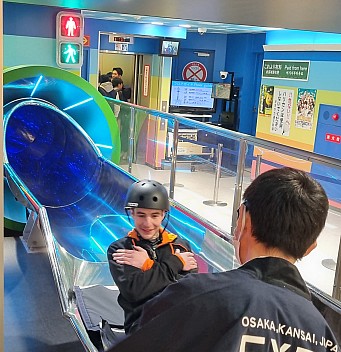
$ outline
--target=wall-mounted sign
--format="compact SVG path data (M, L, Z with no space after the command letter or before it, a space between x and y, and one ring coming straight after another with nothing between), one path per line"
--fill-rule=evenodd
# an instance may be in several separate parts
M83 46L85 47L89 47L90 45L90 35L84 35L83 40Z
M58 66L64 68L76 69L81 67L83 62L83 52L84 20L81 14L73 12L66 12L62 11L57 14L56 21L56 61Z
M83 35L83 18L81 14L76 13L60 12L57 16L57 37L62 37L63 39L78 38L82 39Z
M150 65L144 65L143 78L143 93L144 97L147 97L149 93L149 88L150 70Z
M119 43L121 44L116 43L115 46L115 51L128 51L128 44L123 44Z
M59 66L63 67L63 65L68 68L79 67L81 64L81 55L82 47L80 43L68 42L60 42L58 50L59 50L59 57L58 55L59 60L58 62Z
M293 61L271 60L263 60L262 75L263 78L285 79L294 80L298 80L307 81L309 76L310 61Z
M205 66L205 65L200 62L194 61L187 63L183 69L182 74L182 76L183 80L194 81L198 81L205 82L207 77L207 70Z
M339 135L332 134L330 133L326 133L325 140L329 142L339 143L340 145L341 141L341 136Z
M119 36L111 34L109 36L109 43L122 43L133 44L134 42L134 37L132 36Z

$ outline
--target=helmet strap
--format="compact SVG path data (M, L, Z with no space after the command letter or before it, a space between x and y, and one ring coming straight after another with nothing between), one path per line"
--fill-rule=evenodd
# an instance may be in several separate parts
M125 211L128 218L129 223L134 227L134 225L131 220L130 213L131 209L129 209L125 208Z
M169 211L166 211L166 213L163 220L167 219L166 220L165 226L164 226L162 231L161 234L162 235L164 231L165 231L167 226L168 226L169 220Z

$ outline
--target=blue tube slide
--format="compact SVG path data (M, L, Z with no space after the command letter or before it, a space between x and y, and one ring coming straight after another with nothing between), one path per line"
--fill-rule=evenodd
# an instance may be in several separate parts
M26 207L33 208L45 207L53 237L62 248L74 257L91 262L106 262L106 250L111 242L125 235L132 227L124 211L124 202L126 191L135 178L116 165L120 142L116 120L107 102L95 89L82 79L62 70L35 66L20 68L10 72L12 78L6 81L4 87L5 105L4 130L5 152L5 174L18 200ZM168 229L190 240L196 253L200 251L206 230L204 226L173 206ZM19 189L24 190L23 197L18 197L13 184Z
M4 135L5 223L25 224L27 209L35 216L33 236L40 232L45 241L53 275L59 295L63 315L68 318L87 351L97 352L80 315L77 303L70 295L76 288L114 285L107 262L106 251L111 242L126 235L132 226L124 210L124 202L127 189L136 179L117 165L120 154L120 137L116 119L108 103L95 88L78 76L60 69L41 66L27 66L6 70L4 74ZM204 262L203 270L218 270L232 268L233 250L225 238L217 236L215 228L173 200L167 229L190 241L193 249Z

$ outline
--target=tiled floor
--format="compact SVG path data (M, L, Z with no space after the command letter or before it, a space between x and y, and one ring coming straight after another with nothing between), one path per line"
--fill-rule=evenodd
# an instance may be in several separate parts
M231 226L232 210L235 182L235 177L225 175L219 179L219 190L216 194L216 201L226 202L227 206L209 206L202 203L207 200L213 200L214 196L215 175L214 171L201 170L197 167L197 171L193 172L189 170L179 170L176 174L176 186L174 192L174 199L219 227L225 231L231 234ZM296 264L300 270L305 280L319 289L331 295L333 288L335 274L335 270L331 269L329 264L336 263L338 254L341 232L341 213L330 209L325 228L318 239L318 247L308 256ZM132 174L139 179L146 178L155 179L169 187L170 177L170 170L156 170L145 165L132 164ZM250 183L250 175L246 172L244 178L244 187ZM127 170L127 165L121 165L121 167Z

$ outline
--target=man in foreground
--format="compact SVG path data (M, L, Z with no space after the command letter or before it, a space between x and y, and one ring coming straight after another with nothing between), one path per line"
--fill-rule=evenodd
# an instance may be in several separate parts
M290 168L283 168L268 171L258 176L246 190L244 194L244 199L238 210L239 215L234 235L235 254L242 266L234 270L219 273L190 275L167 287L162 293L146 304L140 322L140 329L112 349L112 352L127 351L131 352L144 350L156 352L177 351L223 352L283 351L294 352L340 351L337 341L326 321L312 303L310 293L294 263L311 252L316 246L316 241L324 226L328 211L328 199L321 185L304 172Z

